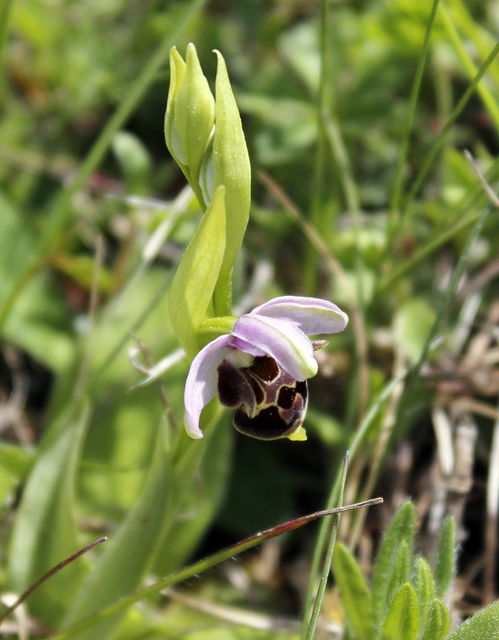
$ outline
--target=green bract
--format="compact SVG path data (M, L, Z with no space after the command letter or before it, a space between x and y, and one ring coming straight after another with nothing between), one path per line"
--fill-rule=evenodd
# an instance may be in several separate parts
M183 171L198 199L203 212L210 206L219 187L224 186L224 207L226 212L225 229L226 236L222 262L217 268L217 280L210 292L210 301L213 296L213 316L231 316L232 268L240 248L248 221L250 202L250 163L239 113L230 84L224 59L220 53L216 52L218 59L215 100L203 73L193 44L188 44L185 62L174 47L170 53L171 78L165 120L165 139L170 152ZM218 251L218 245L206 248L204 244L199 246L201 251ZM171 300L172 310L175 306L175 294L172 290ZM193 324L191 319L183 318L183 324ZM192 278L198 275L190 268ZM184 349L186 341L179 338ZM195 261L195 256L191 255L190 262ZM203 315L207 310L206 304L203 309ZM190 344L188 349L193 352Z
M190 358L194 357L198 351L198 331L210 307L214 290L219 274L225 249L226 231L226 216L224 200L225 188L221 185L217 190L212 203L204 215L200 225L185 252L171 285L169 297L169 306L171 322L180 344Z
M226 186L227 234L226 248L216 292L216 304L226 310L222 315L231 315L230 311L231 271L242 242L248 221L251 195L251 172L249 158L239 113L231 87L224 58L217 50L218 60L216 86L216 106L215 129L213 139L213 177L214 189L222 184Z

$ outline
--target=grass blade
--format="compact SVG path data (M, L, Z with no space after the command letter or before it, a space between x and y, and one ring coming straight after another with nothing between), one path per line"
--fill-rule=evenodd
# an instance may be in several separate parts
M313 640L319 616L331 566L340 518L339 513L334 520L331 532L329 544L325 556L321 578L310 620L308 624L306 635L306 640ZM340 483L340 493L337 506L341 507L343 499L345 485L348 466L349 452L347 452L344 463Z
M102 622L148 596L156 594L167 587L175 585L184 580L210 568L233 556L275 537L304 525L318 518L372 505L382 503L382 497L364 502L333 509L321 511L292 520L257 534L193 564L188 567L162 579L154 584L139 591L130 596L124 598L82 621L56 636L53 640L66 640Z

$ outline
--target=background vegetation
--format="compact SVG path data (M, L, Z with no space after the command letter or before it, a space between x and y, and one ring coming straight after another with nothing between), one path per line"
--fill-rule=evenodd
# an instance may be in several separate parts
M410 496L416 505L416 550L435 560L445 516L454 515L459 546L458 573L447 597L452 626L495 599L497 591L499 323L499 220L464 150L468 149L493 187L499 174L499 64L495 58L499 27L499 4L495 1L440 0L428 41L433 2L417 0L313 2L309 0L239 1L7 0L0 9L0 324L2 337L0 363L0 593L20 592L59 561L100 536L126 536L132 526L125 516L142 505L153 470L157 475L151 520L135 528L123 555L138 566L115 579L134 588L278 522L324 508L346 448L365 426L350 465L344 500L349 503L382 494L386 504L341 520L340 534L369 578L381 535L397 508ZM183 55L187 41L195 42L206 77L215 79L215 47L224 54L243 120L253 169L253 199L250 222L236 273L236 303L241 313L278 294L317 295L334 301L351 315L349 327L318 354L320 373L311 383L307 442L259 442L235 433L225 412L198 465L176 468L173 486L162 461L152 457L166 420L182 423L182 394L188 364L178 357L155 385L136 387L144 378L128 357L134 354L147 368L178 348L167 318L167 290L176 266L199 221L199 211L164 143L163 122L168 84L168 49L175 44ZM113 637L219 639L298 637L317 529L310 525L204 574L184 591L148 599L129 611ZM75 598L107 545L102 545L46 583L27 603L30 633L44 637L78 615ZM341 600L330 582L317 635L336 638L345 623ZM386 400L372 421L364 422L369 408L383 393ZM171 493L182 497L170 512Z

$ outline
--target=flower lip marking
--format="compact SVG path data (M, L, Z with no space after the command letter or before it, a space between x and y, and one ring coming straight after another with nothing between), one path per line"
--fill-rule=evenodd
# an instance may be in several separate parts
M218 393L221 404L233 408L238 408L234 417L234 425L240 432L259 439L272 440L290 435L298 429L303 422L307 408L308 390L306 381L299 382L294 379L269 356L255 357L252 366L237 370L225 360L218 366Z
M237 409L233 423L239 431L256 438L270 440L285 437L296 439L306 439L302 425L306 412L308 397L307 379L317 374L317 363L312 352L326 345L326 341L312 341L308 335L342 332L348 321L348 316L331 302L315 298L285 296L271 300L239 318L230 334L218 337L201 350L193 360L186 382L184 399L186 411L186 429L193 438L204 437L199 425L202 408L218 393L222 405Z

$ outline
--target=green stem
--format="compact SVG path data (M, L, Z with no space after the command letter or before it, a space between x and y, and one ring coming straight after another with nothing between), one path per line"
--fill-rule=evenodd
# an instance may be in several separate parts
M470 256L474 244L478 238L489 215L492 209L492 205L488 205L482 212L469 237L466 245L460 257L442 301L432 328L428 336L419 358L413 369L409 382L399 405L399 410L397 416L398 419L404 410L413 390L424 362L425 361L433 341L436 338L454 295L458 284L463 274Z
M330 43L327 38L329 17L328 16L328 0L321 0L320 45L321 63L318 94L317 99L317 139L312 178L311 213L311 225L322 227L320 223L323 200L323 184L326 168L326 140L324 124L322 115L331 97L331 93L328 89L329 66L327 61L333 58L327 53ZM308 246L306 252L304 275L304 288L308 295L315 295L317 284L317 257L314 247Z
M388 383L376 401L372 405L355 434L349 447L350 459L352 459L365 436L373 420L374 420L385 401L389 398L398 384L405 379L409 372L409 369L404 369ZM306 599L304 621L302 629L302 638L306 638L306 635L308 627L309 613L316 588L318 570L325 546L328 526L324 521L321 525L314 553ZM337 504L339 499L343 470L342 468L336 476L332 486L327 504L328 508L332 505Z
M475 211L471 213L467 213L470 209L485 206L478 203L486 198L481 182L478 179L476 185L469 190L463 199L464 203L458 207L454 220L451 225L422 247L409 259L405 262L392 274L380 282L377 292L384 292L388 290L402 277L413 269L425 259L429 255L441 246L451 240L462 231L469 227L478 220L480 213ZM498 177L499 173L499 157L490 166L485 175L487 181L490 182Z
M334 520L328 547L324 561L322 574L320 580L319 586L306 636L306 640L313 640L323 600L331 565L340 519L340 514L338 513ZM340 493L337 506L341 508L343 500L349 457L349 452L347 451L340 481Z
M318 512L292 520L255 535L195 563L184 569L162 579L154 584L116 602L59 634L53 640L66 640L87 629L105 620L135 603L147 597L158 593L165 588L174 585L214 566L233 556L275 537L304 525L316 519L355 509L382 503L383 499L377 498L366 502Z
M428 172L443 144L446 136L464 108L488 68L499 52L499 40L481 67L456 107L441 133L440 133L414 183L406 200L401 214L400 227L402 219L410 204L419 190Z
M408 151L409 144L409 140L417 104L422 78L430 43L430 38L433 28L437 11L439 0L434 0L426 30L424 42L419 56L417 68L410 96L409 107L396 169L396 172L392 195L390 202L389 215L387 227L386 254L390 255L398 211L400 204L402 189L404 169Z
M440 7L440 14L450 39L454 46L470 78L472 78L477 74L477 69L467 51L465 46L458 33L443 3ZM496 129L499 129L499 108L493 96L485 85L481 84L477 89L494 122Z

